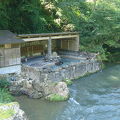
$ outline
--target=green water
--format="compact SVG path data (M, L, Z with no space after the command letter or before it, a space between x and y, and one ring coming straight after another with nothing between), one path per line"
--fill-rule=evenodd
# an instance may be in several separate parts
M30 120L120 120L120 65L109 65L107 68L102 71L74 81L74 83L70 88L71 95L69 100L65 102L51 103L46 101L29 99L25 96L19 97L16 98L19 103L20 103L21 107L26 113L28 116Z

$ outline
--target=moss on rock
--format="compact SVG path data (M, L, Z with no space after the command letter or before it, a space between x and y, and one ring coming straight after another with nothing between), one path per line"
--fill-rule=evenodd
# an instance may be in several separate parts
M10 118L15 114L15 109L14 111L13 106L18 106L20 105L16 102L12 102L10 103L6 103L8 104L2 103L0 103L0 120L2 120Z
M69 79L64 79L66 80L62 80L68 85L72 85L73 83L73 81Z
M70 96L65 97L67 96L62 96L58 94L52 94L48 96L47 95L46 99L53 102L62 101L64 101L68 99L69 97Z
M15 112L13 111L15 110L10 109L4 110L0 109L0 120L8 119L9 118L13 116Z
M9 103L5 104L6 103L0 104L0 120L9 120L7 119L12 120L19 120L17 119L22 120L28 120L26 115L25 115L24 111L21 110L19 104L16 102L11 102L13 103Z

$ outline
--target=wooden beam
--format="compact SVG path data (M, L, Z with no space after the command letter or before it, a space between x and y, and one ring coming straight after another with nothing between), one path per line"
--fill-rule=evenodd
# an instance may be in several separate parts
M26 42L31 41L35 41L44 40L48 40L49 38L50 37L38 37L36 38L25 38L21 40L24 40ZM52 40L58 39L71 38L75 38L79 35L68 35L64 36L55 36L51 37Z
M39 37L41 36L46 37L44 36L48 37L47 36L51 37L54 36L67 35L75 35L80 33L78 32L63 32L59 33L48 33L34 34L20 34L16 36L21 38L32 37Z
M62 48L62 41L61 39L61 44L60 48Z

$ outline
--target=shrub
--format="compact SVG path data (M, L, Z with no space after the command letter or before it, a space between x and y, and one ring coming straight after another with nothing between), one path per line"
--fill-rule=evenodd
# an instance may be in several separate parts
M12 102L13 101L13 97L11 95L8 90L8 88L10 84L7 80L7 78L2 76L0 76L0 103L5 103Z
M8 88L8 87L10 84L5 77L0 77L0 88Z
M0 103L5 103L12 102L13 101L13 97L11 95L8 91L9 90L0 88Z

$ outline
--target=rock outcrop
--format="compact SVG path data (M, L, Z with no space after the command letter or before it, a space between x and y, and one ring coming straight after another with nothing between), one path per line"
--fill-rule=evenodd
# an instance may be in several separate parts
M22 80L11 81L11 85L9 89L10 91L13 95L20 95L24 94L29 96L31 98L38 98L36 99L43 97L45 97L48 101L50 97L51 96L56 95L60 96L64 98L64 100L68 99L69 95L69 90L66 83L64 82L46 82L48 83L42 82L40 84L40 82L36 80L20 79Z
M11 103L5 104L1 104L0 107L0 120L28 120L28 119L24 111L21 110L19 104L17 102L13 102Z

